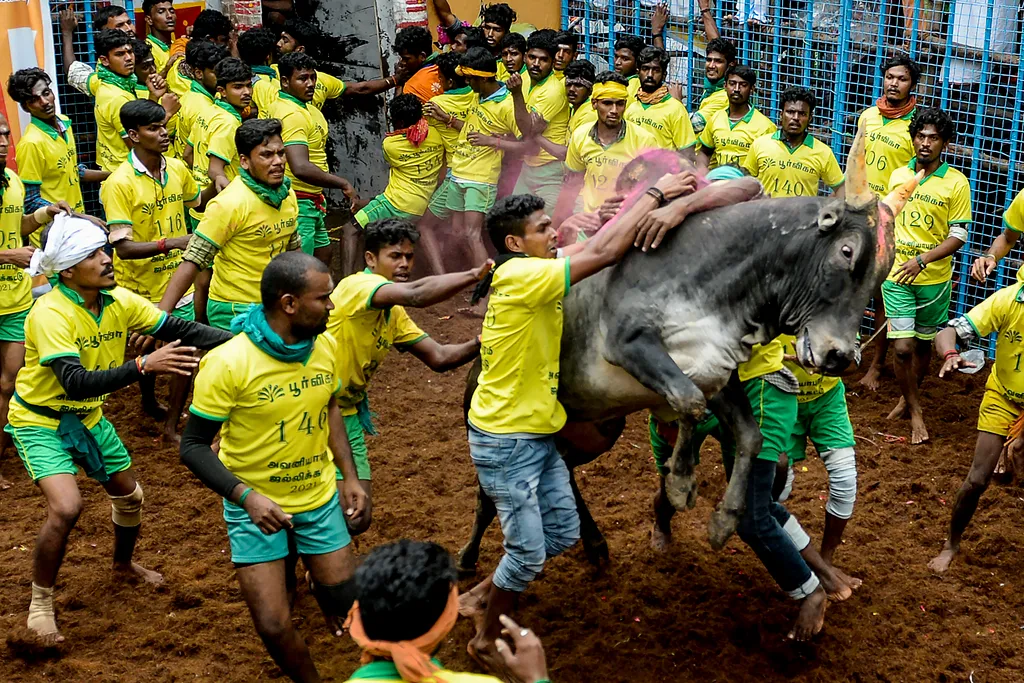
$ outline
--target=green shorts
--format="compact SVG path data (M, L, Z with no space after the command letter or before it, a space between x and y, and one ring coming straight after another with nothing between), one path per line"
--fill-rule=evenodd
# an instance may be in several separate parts
M798 409L796 394L789 394L771 384L763 377L756 377L742 383L751 406L753 415L759 426L762 436L762 448L756 458L777 463L781 455L788 453L792 439L792 431L797 419ZM731 439L726 439L722 446L723 458L731 458L735 456L735 445Z
M814 400L798 404L798 412L793 433L792 443L788 451L791 461L798 461L806 458L806 443L808 436L819 454L841 448L851 448L856 445L845 398L845 385L840 381L835 387Z
M358 479L362 481L371 481L371 469L368 457L368 450L366 445L363 427L357 414L343 416L348 439L357 471ZM342 472L337 468L336 473L336 480L343 480Z
M14 313L4 315L0 315L0 342L17 342L24 343L25 339L24 324L31 307L27 309Z
M174 309L170 315L183 320L193 322L195 321L195 312L194 301L190 301L188 304Z
M308 254L312 255L315 249L330 246L330 240L326 226L326 214L318 209L313 200L305 199L298 199L298 214L296 228L300 238L302 251Z
M493 207L497 193L497 185L493 184L464 181L453 178L445 182L449 185L446 197L446 208L452 212L477 212L485 214Z
M948 322L951 293L951 281L929 285L901 284L888 280L882 283L881 289L888 326L887 336L891 339L906 339L915 338L927 341L935 338L938 327Z
M35 481L58 474L76 475L78 469L70 454L63 449L56 430L35 426L15 428L9 425L4 429L11 436L20 457L31 478ZM102 455L106 472L109 476L131 468L131 458L112 425L106 418L101 418L97 424L89 430L95 439Z
M217 301L212 299L208 299L207 306L208 325L226 331L230 331L231 326L231 322L235 316L245 312L251 304L247 303L232 303Z
M649 438L657 469L660 475L665 476L669 471L667 463L673 454L675 439L661 435L667 431L676 434L675 425L661 422L652 413L649 417ZM712 414L708 413L706 417L696 425L688 446L695 464L699 462L700 450L708 435L715 435L718 439L719 420Z
M531 194L541 197L545 202L545 209L549 214L553 212L564 181L564 171L562 161L553 161L539 166L523 165L513 192L515 194Z
M378 195L371 200L368 204L355 215L355 221L363 228L373 222L384 219L391 218L414 219L419 218L413 214L407 213L399 210L389 201L382 195Z
M287 557L291 540L299 555L322 555L337 551L349 545L351 540L342 510L339 503L339 497L336 491L330 501L324 505L311 511L293 514L291 521L292 529L284 529L272 534L265 534L253 523L245 509L224 499L223 504L223 515L227 528L232 561L237 564L253 564L271 562Z
M450 172L432 194L428 206L428 211L436 217L441 219L448 218L452 212L447 207L447 198L451 177Z

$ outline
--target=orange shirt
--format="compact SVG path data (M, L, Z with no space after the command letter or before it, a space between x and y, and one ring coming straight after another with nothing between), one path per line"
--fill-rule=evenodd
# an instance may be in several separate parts
M403 87L403 94L413 94L425 104L433 97L444 93L444 91L440 81L439 72L437 65L429 64L418 71L407 81Z

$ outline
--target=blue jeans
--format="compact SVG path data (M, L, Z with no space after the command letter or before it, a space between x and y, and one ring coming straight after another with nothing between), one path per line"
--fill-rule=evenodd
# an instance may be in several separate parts
M495 436L483 433L469 426L470 453L483 491L495 504L504 538L504 553L495 572L494 583L499 589L522 593L543 568L546 559L556 556L571 547L580 538L580 525L567 467L555 447L554 437L522 438Z

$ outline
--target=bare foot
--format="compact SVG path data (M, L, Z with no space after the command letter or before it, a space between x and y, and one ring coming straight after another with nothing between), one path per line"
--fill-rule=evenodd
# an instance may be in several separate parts
M656 522L653 526L651 533L651 548L657 552L666 552L671 542L672 538L670 529L668 532L663 531Z
M841 579L834 569L817 572L822 587L828 599L839 602L844 601L851 597L853 592L853 587Z
M880 369L874 366L871 366L863 377L859 380L858 384L872 391L877 391L880 385Z
M472 659L485 671L489 673L505 680L506 667L503 660L494 648L493 643L487 643L481 638L477 636L467 644L467 652Z
M0 490L6 490L12 487L13 483L5 478L0 474Z
M906 419L909 415L905 400L902 396L894 408L886 418L892 420L899 419Z
M819 588L809 596L803 599L798 616L793 628L787 636L790 640L803 641L808 641L820 632L824 625L824 616L827 605L827 598L823 589Z
M932 559L928 564L928 568L936 574L941 574L948 570L951 563L957 552L957 550L947 546L942 549L939 555Z
M922 444L929 441L929 435L922 416L916 415L911 416L912 426L911 444L916 445Z
M166 421L168 412L167 406L159 402L154 403L143 403L142 407L145 413L154 420L161 423Z
M129 577L139 579L151 585L156 586L162 585L164 582L163 576L159 573L155 571L147 569L138 564L133 562L129 568L115 566L113 570L126 578Z
M859 578L848 575L842 570L836 567L832 566L832 570L837 579L841 582L850 587L851 591L855 591L863 585L863 581Z
M159 439L162 444L179 445L180 443L180 436L177 432L177 425L172 426L165 425L161 432L160 438Z
M459 615L472 620L477 631L479 632L483 630L485 616L487 607L486 594L475 594L474 590L459 596Z

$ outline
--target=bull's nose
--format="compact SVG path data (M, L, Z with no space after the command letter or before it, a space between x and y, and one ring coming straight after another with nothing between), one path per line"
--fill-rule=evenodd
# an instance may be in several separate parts
M851 363L853 354L835 349L831 349L827 354L821 368L822 372L827 375L839 375L843 373Z

